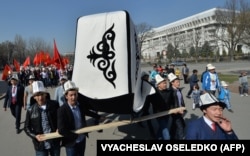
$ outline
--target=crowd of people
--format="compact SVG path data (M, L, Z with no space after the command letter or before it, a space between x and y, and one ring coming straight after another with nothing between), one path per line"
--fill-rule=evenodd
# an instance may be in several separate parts
M29 85L29 78L31 75L34 76L34 80L38 80L43 82L45 87L54 87L58 86L60 79L63 76L67 76L70 81L72 79L73 65L68 65L63 68L59 69L56 66L52 65L50 66L38 66L32 67L34 66L29 66L25 67L21 66L19 70L17 69L10 70L8 71L8 75L5 81L9 83L10 85L10 80L13 74L17 74L19 81L19 83L25 87L25 86Z
M67 156L84 155L86 140L85 138L88 134L83 134L79 135L71 131L86 127L86 122L85 115L90 116L98 120L103 119L103 117L84 107L86 105L78 103L78 88L71 80L72 78L73 66L69 65L64 69L57 69L53 66L45 67L20 67L20 72L13 72L11 69L8 73L6 81L8 84L8 88L4 97L4 112L9 108L13 117L15 118L15 123L16 133L19 134L22 130L20 126L21 124L21 119L22 109L26 110L26 115L24 127L24 131L31 139L34 145L35 155L52 156L59 156L61 146L65 146ZM64 136L63 139L59 138L46 140L43 140L43 134L57 132ZM55 88L54 98L47 91L47 87Z
M193 69L191 74L189 73L190 69L185 63L182 68L176 67L172 64L163 67L154 63L152 70L148 74L148 80L156 90L155 95L151 95L146 104L145 107L149 108L148 103L151 103L153 109L158 111L153 111L154 113L180 107L187 107L186 100L182 94L183 87L180 86L180 81L183 80L183 84L189 84L189 89L187 92L186 98L194 100L191 106L194 111L197 107L203 112L203 116L199 120L186 123L183 119L186 112L180 112L162 117L157 119L159 128L155 137L156 139L171 140L191 140L230 139L238 139L232 128L231 123L223 114L224 107L230 112L233 113L231 103L231 93L226 82L220 79L215 66L211 64L207 64L205 69L199 77L197 69ZM246 72L242 72L240 78L239 76L240 87L239 91L241 96L248 96L248 86ZM151 125L148 126L150 133L154 132ZM212 123L216 126L217 130L213 130Z
M6 80L9 85L4 98L4 112L9 108L15 120L16 133L19 134L22 130L20 126L21 124L21 119L22 109L26 110L26 116L23 130L31 139L34 145L35 155L40 156L59 156L61 152L61 147L64 146L66 151L66 156L84 156L85 150L87 133L79 134L74 133L73 131L83 128L87 126L85 116L89 116L101 122L106 118L93 111L88 108L87 105L78 101L78 88L72 80L71 82L71 75L66 71L58 70L57 72L52 68L44 68L44 66L40 72L40 77L37 70L27 69L18 73L14 73L10 72L8 79ZM45 140L43 134L51 133L53 132L57 132L64 137ZM43 77L44 71L48 74L53 71L58 73L54 85L53 82L52 77ZM54 96L53 98L47 90L48 86L56 87ZM24 71L25 75L22 75Z
M66 70L57 70L53 67L47 67L35 68L37 67L22 68L19 73L15 73L10 72L6 81L9 85L6 93L3 107L6 112L8 107L15 120L15 126L17 135L21 132L20 125L22 108L26 110L26 116L24 130L28 136L32 139L36 155L60 155L60 147L65 146L67 156L76 155L84 155L87 134L78 134L71 132L87 126L85 116L89 116L101 122L106 118L91 110L83 103L78 100L78 86L71 80L72 76L73 67L69 66ZM228 88L228 84L224 81L220 81L219 77L215 70L215 66L208 64L205 72L203 72L200 79L198 77L198 70L194 69L190 77L188 65L184 64L182 69L175 74L175 68L172 64L163 68L155 64L151 72L147 74L145 71L142 80L150 82L157 92L148 96L144 105L142 116L150 114L148 109L152 106L153 113L155 113L181 107L186 107L185 98L193 98L192 109L199 108L203 112L203 116L186 124L184 118L186 111L181 110L173 114L160 117L156 119L158 126L157 130L148 120L148 127L151 135L154 139L163 140L217 140L238 139L233 130L230 120L223 115L224 108L233 113L230 102L230 92ZM248 90L246 90L248 84L245 80L246 72L243 72L239 79L241 86L240 95L248 96ZM43 134L57 132L64 137L61 138L43 140ZM183 95L180 81L182 76L185 84L191 85L186 96ZM53 99L46 90L49 87L56 87ZM201 88L198 83L200 80Z

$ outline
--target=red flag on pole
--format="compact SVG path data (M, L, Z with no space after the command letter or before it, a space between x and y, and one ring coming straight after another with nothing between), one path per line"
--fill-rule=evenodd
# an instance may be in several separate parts
M10 66L6 64L3 71L2 76L2 80L6 80L6 79L8 76L8 72L11 71L11 67Z
M15 58L13 61L13 63L15 68L17 72L20 72L20 65L18 61L17 62Z
M55 39L54 41L54 54L53 61L58 64L59 64L61 69L62 69L66 68L64 66L63 60L62 60L56 45Z
M30 57L28 56L24 62L23 65L23 67L29 66L30 64Z

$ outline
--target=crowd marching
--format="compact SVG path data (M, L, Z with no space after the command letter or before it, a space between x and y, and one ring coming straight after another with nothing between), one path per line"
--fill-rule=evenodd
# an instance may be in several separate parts
M149 121L148 126L150 134L157 139L170 140L221 140L219 139L225 140L238 139L231 126L231 122L222 114L225 107L229 112L233 113L231 102L231 94L227 83L220 79L215 66L211 64L207 64L205 71L198 77L198 69L193 69L191 75L188 65L184 63L181 69L173 64L167 65L163 68L161 65L153 64L153 69L149 71L147 80L156 88L156 94L147 99L147 103L144 107L148 109L151 102L153 110L164 111L174 108L183 107L187 107L184 96L182 94L182 88L179 83L182 79L184 84L189 84L190 87L187 93L186 98L194 100L191 106L194 111L197 107L203 112L203 116L196 120L186 123L183 119L185 112L181 112L157 119L159 127L157 134L154 134L154 129ZM240 88L239 87L240 96L248 96L248 87L247 72L242 71L239 78ZM149 111L144 109L143 111L147 112ZM142 113L143 115L149 113Z
M60 78L63 76L67 76L70 81L72 77L73 67L73 65L66 65L65 68L61 68L59 69L55 66L51 65L51 66L44 67L46 66L35 66L37 67L29 66L25 67L21 66L20 68L20 72L13 72L13 70L10 70L9 69L7 78L4 80L7 81L10 85L10 80L14 73L18 75L19 83L24 86L30 85L29 84L29 78L32 74L34 76L34 80L38 80L43 82L45 87L54 87L58 86Z
M78 88L72 80L73 65L67 65L65 69L58 69L54 66L42 67L20 67L20 72L13 73L10 69L6 81L9 85L5 95L4 106L5 112L9 107L12 114L16 120L15 124L17 135L21 132L20 128L21 112L23 107L27 112L24 129L26 133L33 141L36 155L60 155L60 145L65 147L67 155L84 155L87 134L78 134L72 133L72 130L76 130L87 126L85 119L85 115L90 116L100 122L106 119L97 113L88 109L81 101L78 101ZM148 110L152 104L153 113L164 111L175 108L183 107L187 107L185 98L193 98L192 109L200 108L204 115L198 119L185 123L184 117L187 112L182 110L172 114L157 118L158 127L154 127L150 121L147 122L151 137L154 139L165 140L217 140L238 139L232 128L230 120L223 115L224 108L233 113L230 101L230 92L228 85L225 81L221 81L212 64L207 64L206 69L198 79L198 70L193 69L192 74L189 73L189 68L186 64L180 69L171 64L165 67L155 64L149 73L144 72L142 79L151 83L155 89L156 93L147 97L141 116L150 114ZM245 78L247 72L243 72L239 79L241 85L240 92L241 96L248 96L248 84ZM42 140L42 134L54 132L57 131L65 137L61 139ZM185 84L189 84L190 88L186 96L183 95L180 82L183 78ZM49 93L45 89L49 87L55 88L55 97L51 98ZM197 83L201 82L201 87Z

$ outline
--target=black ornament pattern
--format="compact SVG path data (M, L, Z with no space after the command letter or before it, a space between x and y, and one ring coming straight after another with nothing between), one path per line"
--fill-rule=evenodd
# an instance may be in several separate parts
M115 68L115 60L116 62L115 55L115 50L114 43L116 34L115 33L113 30L114 26L114 23L104 34L101 41L97 44L96 49L93 45L92 49L87 57L93 65L95 67L97 64L97 68L103 72L103 75L107 81L108 81L112 84L115 89L116 87L116 86L114 82L117 76L117 74Z

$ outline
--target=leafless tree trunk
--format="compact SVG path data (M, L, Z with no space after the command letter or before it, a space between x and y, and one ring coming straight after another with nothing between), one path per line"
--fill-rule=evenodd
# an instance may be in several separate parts
M14 42L15 46L15 50L17 53L17 58L16 58L20 63L21 65L25 59L26 42L20 35L16 35L15 38Z
M216 31L214 36L221 42L223 46L227 47L231 62L232 61L234 61L234 56L237 45L243 43L243 38L246 27L245 20L247 20L245 13L248 12L246 5L248 4L243 0L229 0L227 1L226 2L225 9L219 9L216 13L215 17L216 19L219 24Z
M151 26L146 23L141 23L135 26L136 28L136 29L138 36L139 45L138 46L140 47L138 47L142 57L142 52L148 49L151 49L155 47L150 43L147 43L146 39L149 38L151 38L154 34L154 30L153 32L152 26ZM142 45L145 44L148 46L144 46L143 45L144 49L142 49Z

